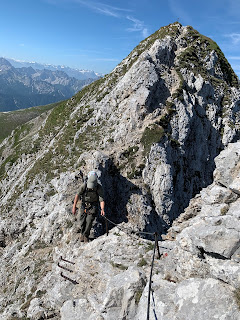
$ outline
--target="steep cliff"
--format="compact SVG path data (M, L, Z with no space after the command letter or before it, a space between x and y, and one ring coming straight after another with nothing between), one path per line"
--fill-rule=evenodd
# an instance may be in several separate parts
M16 129L0 146L1 225L7 233L7 246L4 250L2 269L4 275L1 301L2 313L6 318L12 314L33 319L55 313L63 319L74 319L74 313L83 312L82 319L143 319L142 309L147 301L140 297L149 275L149 262L145 267L143 262L149 261L152 252L147 249L151 243L146 240L133 241L113 228L109 237L102 236L83 248L76 238L75 229L76 224L70 212L72 199L79 185L77 175L80 169L86 174L90 169L96 169L105 190L107 216L113 221L132 229L164 234L176 219L166 237L178 238L173 242L165 241L165 246L169 252L168 258L160 260L157 272L162 274L157 280L156 290L159 294L159 301L169 309L169 315L162 309L165 319L176 319L184 314L188 305L197 303L190 294L180 297L190 288L202 298L209 286L213 296L218 289L222 292L219 304L228 296L232 299L231 293L239 280L234 272L227 280L220 277L220 272L210 259L218 258L223 269L239 270L238 262L231 263L239 244L239 229L233 232L234 236L227 236L229 248L218 249L218 237L212 239L204 229L209 227L209 234L215 234L214 221L205 217L206 213L200 206L190 216L203 210L197 223L190 228L187 221L185 229L176 218L181 214L187 215L189 202L200 190L213 182L214 159L225 147L239 139L240 95L238 80L217 44L191 28L175 23L161 29L138 45L110 74L86 87L71 99L59 105L44 115ZM75 273L80 284L75 286L60 279L56 264L60 255L76 259ZM232 311L225 312L225 319L237 319L238 313L235 302L231 302ZM97 221L94 230L96 236L102 235L104 231L101 221ZM8 265L11 260L14 264L15 280L11 275ZM200 239L196 236L197 224L201 225ZM227 282L228 287L220 286L218 278ZM205 306L199 304L199 320ZM215 231L229 233L230 227ZM137 269L142 264L135 258L138 254L144 268ZM221 264L222 259L232 260L227 264ZM175 260L182 262L177 271ZM120 273L120 268L127 269L124 273ZM165 294L158 288L163 285ZM210 312L208 319L214 319ZM194 277L199 278L197 285ZM213 302L207 306L210 310ZM170 276L165 271L169 268ZM89 270L83 275L82 270ZM6 286L7 280L12 285ZM191 267L187 267L189 260Z

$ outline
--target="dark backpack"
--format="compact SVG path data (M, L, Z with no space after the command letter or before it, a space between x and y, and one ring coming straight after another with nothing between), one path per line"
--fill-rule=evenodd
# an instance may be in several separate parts
M82 199L83 203L86 202L84 203L89 203L98 202L99 198L97 190L98 190L98 184L95 188L91 189L87 188L87 184L86 182L86 186L84 191L82 195Z

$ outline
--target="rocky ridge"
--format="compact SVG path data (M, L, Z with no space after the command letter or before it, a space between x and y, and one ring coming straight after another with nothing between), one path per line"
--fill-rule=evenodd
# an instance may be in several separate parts
M9 246L1 252L1 269L3 276L1 280L1 288L5 288L0 301L2 319L44 319L52 318L65 320L86 319L146 319L150 270L153 251L153 241L142 239L129 231L129 225L124 222L110 231L109 235L103 235L87 244L82 244L75 232L74 218L69 214L69 191L75 182L74 175L63 174L54 183L57 193L46 207L36 200L25 220L26 225L32 225L32 234L22 234ZM150 319L185 319L187 314L189 319L224 319L239 320L240 312L237 305L240 283L239 272L240 252L239 199L240 181L239 171L240 155L240 142L229 145L216 159L217 168L214 172L214 182L195 197L169 230L164 241L159 242L161 258L155 258L153 271ZM53 245L51 241L56 233L58 238L57 244ZM63 278L60 273L74 280L77 284ZM75 263L74 265L63 261L61 257ZM74 271L62 270L58 264ZM40 220L45 216L44 225ZM35 190L33 198L38 196Z
M15 197L12 186L17 184L19 192L35 184L39 177L44 185L54 177L70 169L77 170L81 168L85 173L94 166L101 171L103 184L108 191L109 211L115 211L115 221L121 221L123 216L127 214L130 221L136 218L131 214L141 203L141 228L145 228L147 221L161 229L166 229L188 204L190 199L205 186L212 182L212 173L214 169L214 159L227 143L236 141L239 137L239 101L240 95L237 78L217 45L211 40L201 35L190 27L183 27L177 23L163 28L145 40L110 74L88 86L70 100L57 106L39 127L38 131L31 132L31 124L17 130L1 147L3 155L1 166L2 173L9 164L14 163L1 183L4 188L3 204ZM117 203L111 201L118 198Z
M239 161L239 150L232 161L228 160L230 171L222 164L225 178L218 187L215 182L208 188L201 190L212 183L216 156L229 145L229 160L232 156L233 148L239 149L239 144L231 144L239 139L239 103L240 94L237 78L217 45L191 28L176 23L161 29L141 43L108 75L85 88L71 99L57 106L44 117L18 128L0 146L2 158L0 163L1 211L1 225L7 232L7 245L3 253L2 273L7 276L2 281L3 294L0 302L2 315L7 318L17 317L37 319L55 316L62 319L72 319L82 312L82 317L92 319L145 319L147 284L149 278L152 241L144 239L133 239L117 229L112 228L109 236L102 235L84 247L78 241L73 218L70 213L71 203L78 184L75 178L80 168L85 174L92 169L96 169L105 190L107 216L117 223L128 228L163 234L169 229L166 239L162 244L168 255L156 262L154 286L160 319L177 319L183 317L189 307L196 311L198 319L202 319L203 310L208 309L206 319L212 319L223 310L215 307L218 303L224 307L223 319L236 319L239 315L233 293L239 286L239 263L238 258L239 236L237 208L238 195L227 189L233 181L232 172ZM74 271L79 285L74 285L61 279L57 265L61 255L75 261ZM97 220L94 228L95 236L104 234L104 224ZM220 292L217 304L210 299L205 299L206 294L215 298L216 292ZM14 262L15 279L11 275L9 263ZM233 182L237 185L232 189L239 190L238 180ZM202 232L198 234L198 225ZM101 270L106 271L102 277Z

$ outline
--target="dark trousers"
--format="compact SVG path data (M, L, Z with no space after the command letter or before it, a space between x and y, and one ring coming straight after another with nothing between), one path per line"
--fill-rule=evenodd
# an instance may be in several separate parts
M94 220L96 216L97 211L97 207L94 203L94 205L91 205L90 208L85 208L87 207L82 206L80 212L80 216L79 220L80 224L80 231L82 235L88 238L90 233L91 228Z

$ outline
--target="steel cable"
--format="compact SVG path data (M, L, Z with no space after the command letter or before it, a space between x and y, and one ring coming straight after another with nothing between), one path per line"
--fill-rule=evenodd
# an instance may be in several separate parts
M159 257L160 259L160 255L158 241L158 236L157 232L153 233L144 232L138 231L139 232L133 231L134 230L128 228L120 227L115 223L109 219L105 216L103 217L109 222L116 226L117 228L125 233L126 233L125 230L129 231L135 235L136 237L138 233L139 234L146 234L151 235L155 237L154 249L153 252L151 268L149 282L148 300L147 313L147 320L149 320L150 308L150 300L152 288L151 290L152 281L153 267L154 267L155 253L157 247ZM155 308L155 303L154 298L152 295L153 300L154 308L153 306L153 311L155 318L157 320ZM163 248L171 250L170 248L160 247ZM138 239L142 239L139 237L138 235ZM126 234L130 236L132 235L128 234Z
M151 292L152 278L153 268L154 264L155 254L157 243L157 235L155 232L155 241L153 254L151 268L150 276L149 281L149 286L148 299L147 316L147 320L149 320L150 306L150 298Z
M139 240L143 239L139 237L138 234L145 234L153 236L157 233L156 232L152 233L139 231L135 231L131 229L125 227L121 227L117 224L115 223L105 216L103 216L106 220L115 226L120 230L125 233L129 236L133 238L134 239L136 239L132 237L132 234L133 234L137 236ZM170 248L164 247L162 246L158 246L161 248L169 250L173 250ZM126 233L125 229L126 230L131 233L131 234L127 233Z
M131 229L124 227L119 227L118 224L115 223L109 219L105 216L104 217L106 220L114 225L122 231L124 231L124 229L132 233L137 234L141 234L152 235L152 236L156 233L145 232L139 231L135 231Z

